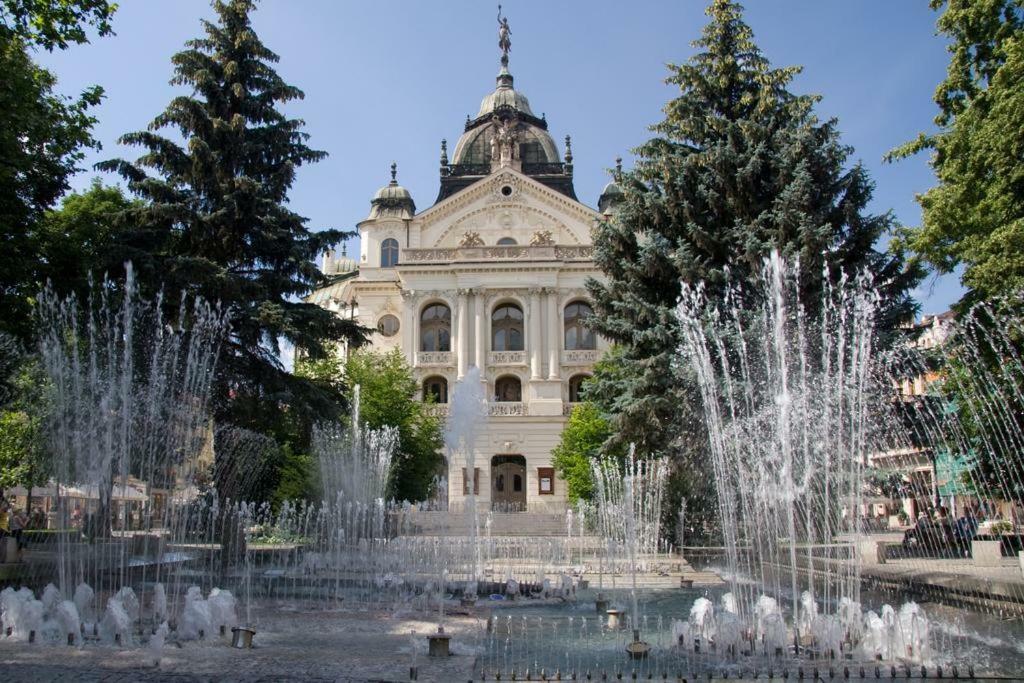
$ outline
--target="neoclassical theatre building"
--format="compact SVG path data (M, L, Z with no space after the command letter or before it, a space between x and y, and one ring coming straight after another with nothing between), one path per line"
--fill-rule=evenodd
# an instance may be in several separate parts
M552 469L551 456L584 380L607 345L581 323L591 312L584 281L600 275L592 260L591 231L596 221L606 218L621 193L614 181L604 188L596 211L576 199L570 141L566 136L564 158L549 133L546 119L535 116L526 97L514 88L505 41L495 90L484 97L476 116L468 120L450 158L442 141L439 192L432 206L418 212L410 193L398 183L393 165L390 182L373 196L368 217L357 225L361 244L357 260L328 251L322 265L331 282L311 295L310 300L375 329L371 345L380 351L399 347L412 366L423 395L434 397L433 410L444 416L452 390L472 366L479 367L489 400L490 417L477 442L475 472L465 472L464 462L448 462L448 500L455 507L474 486L481 508L500 510L556 511L565 505L565 486Z

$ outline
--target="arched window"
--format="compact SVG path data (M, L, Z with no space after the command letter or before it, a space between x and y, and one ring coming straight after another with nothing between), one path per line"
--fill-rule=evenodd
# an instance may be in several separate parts
M513 488L514 492L521 492L523 489L523 484L521 475L515 474L513 478Z
M566 350L591 350L596 349L596 337L593 331L584 326L584 320L593 314L592 308L587 303L579 301L569 304L564 310L564 338Z
M501 237L497 242L497 246L513 246L517 244L516 240L511 237Z
M400 321L396 316L388 314L383 316L378 320L377 329L380 334L386 337L392 337L400 330Z
M423 391L424 399L432 397L434 403L445 404L448 402L448 389L447 380L443 377L437 376L433 376L425 379L423 383Z
M581 390L584 383L589 377L589 375L581 374L570 377L569 383L569 403L577 403L582 401L581 394Z
M397 240L393 238L387 238L381 244L381 268L395 267L398 263L399 251L399 244Z
M497 379L495 383L495 393L497 402L521 402L521 384L519 378L512 376L504 376Z
M425 352L436 351L450 351L451 320L451 311L445 304L432 304L423 309L421 314L420 345L420 350Z
M520 351L524 349L523 342L523 312L516 304L504 304L496 308L492 314L492 351Z

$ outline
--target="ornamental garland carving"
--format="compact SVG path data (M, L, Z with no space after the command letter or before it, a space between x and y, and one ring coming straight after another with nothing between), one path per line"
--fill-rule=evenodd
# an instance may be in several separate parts
M445 351L431 352L421 351L416 353L416 360L418 365L453 365L453 352L443 352Z
M488 259L527 260L531 259L573 261L592 260L593 246L583 246L517 245L487 247L480 240L480 244L461 244L456 248L423 248L402 250L402 258L404 263L438 263L458 261L462 255L459 250L463 248L475 248L486 247L483 254ZM475 252L471 255L474 260L480 258L480 252ZM469 239L479 239L479 233L470 233L474 236Z
M525 351L493 351L489 353L488 361L490 365L518 365L525 364L526 360L526 355Z
M489 408L489 414L492 416L521 416L526 415L526 404L519 402L515 403L509 402L493 402L488 404Z

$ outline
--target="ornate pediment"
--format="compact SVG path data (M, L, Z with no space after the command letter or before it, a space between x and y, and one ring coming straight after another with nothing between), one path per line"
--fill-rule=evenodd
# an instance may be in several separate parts
M506 245L512 240L519 245L589 245L592 225L600 216L590 208L555 191L511 168L504 168L440 202L416 217L411 227L420 233L419 248L455 248L466 246L461 242L468 233L476 233L483 243L473 246L494 246L502 239ZM542 242L534 242L538 233ZM543 241L549 235L551 242Z

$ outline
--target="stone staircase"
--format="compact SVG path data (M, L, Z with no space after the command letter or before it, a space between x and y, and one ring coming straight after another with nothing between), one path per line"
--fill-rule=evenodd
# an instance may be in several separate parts
M492 537L565 537L567 533L565 516L559 514L522 512L520 513L491 513L491 524L490 533ZM472 520L466 513L441 511L416 511L405 514L406 535L443 536L468 536L471 531ZM486 535L485 526L488 514L481 512L479 518L480 536Z

